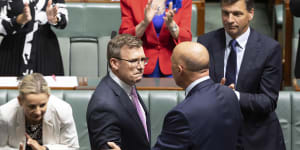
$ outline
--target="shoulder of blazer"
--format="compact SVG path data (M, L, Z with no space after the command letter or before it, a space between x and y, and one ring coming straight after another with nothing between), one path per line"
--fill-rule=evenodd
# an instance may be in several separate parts
M198 37L197 42L200 42L198 43L202 44L207 47L215 43L217 42L215 41L224 40L225 38L225 32L224 28L220 28L220 29L215 30L204 34Z
M122 89L109 75L108 73L100 82L97 87L95 91L95 93L107 92L107 88L110 88L116 95L120 95L120 93L122 90Z

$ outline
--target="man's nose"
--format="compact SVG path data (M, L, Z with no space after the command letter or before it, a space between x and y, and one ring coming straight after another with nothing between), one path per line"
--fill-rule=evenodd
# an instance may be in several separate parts
M230 23L234 22L235 18L234 20L234 17L232 13L229 13L228 18L228 22Z

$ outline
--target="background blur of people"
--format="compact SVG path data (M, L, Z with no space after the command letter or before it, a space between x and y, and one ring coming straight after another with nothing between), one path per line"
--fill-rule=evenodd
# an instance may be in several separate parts
M296 58L295 68L294 72L295 70L295 76L296 78L300 78L300 29L299 31L299 35L298 46ZM297 17L300 17L300 0L290 0L290 9L293 15Z
M192 0L120 0L122 16L122 22L119 31L120 34L127 33L141 38L143 42L143 46L146 56L149 57L149 61L145 68L144 75L146 77L171 77L171 56L173 48L179 43L183 41L192 41L191 25Z
M4 150L15 149L23 150L23 146L28 150L36 150L57 149L70 149L79 148L78 139L75 123L72 114L72 109L70 105L64 101L50 94L50 89L42 75L38 73L34 73L24 77L22 81L19 84L19 93L18 97L1 106L0 109L0 149L6 149ZM27 144L24 144L25 140Z
M4 37L0 46L0 76L21 76L35 72L41 73L44 75L50 75L54 74L59 75L64 75L64 72L60 50L55 33L51 30L51 26L62 29L66 26L68 18L68 13L63 0L53 0L1 0L0 5L1 12L0 19L0 32Z

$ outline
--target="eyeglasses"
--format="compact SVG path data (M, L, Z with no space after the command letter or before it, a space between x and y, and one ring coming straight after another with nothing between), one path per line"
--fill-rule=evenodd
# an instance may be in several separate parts
M139 64L146 65L148 62L149 58L147 57L142 58L138 59L139 58L133 59L129 59L131 60L125 59L121 59L123 58L114 57L117 59L129 62L130 63L133 65L138 65Z

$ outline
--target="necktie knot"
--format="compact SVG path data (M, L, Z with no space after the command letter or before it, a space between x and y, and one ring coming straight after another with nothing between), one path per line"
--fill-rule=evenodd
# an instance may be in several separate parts
M135 87L132 87L131 92L131 96L135 98L137 97L137 95Z
M236 47L239 45L237 41L234 39L233 38L230 42L230 44L231 48L233 48L236 52Z

